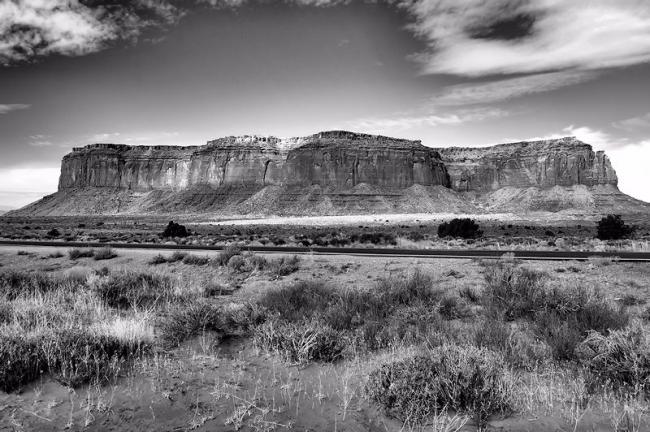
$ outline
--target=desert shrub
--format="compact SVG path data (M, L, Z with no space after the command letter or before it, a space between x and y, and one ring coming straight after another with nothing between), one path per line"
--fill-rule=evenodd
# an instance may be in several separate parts
M170 299L173 295L173 284L169 277L165 276L146 273L126 272L121 272L113 274L106 278L97 282L95 290L101 299L108 305L112 307L124 309L131 307L146 307L154 305L159 302Z
M207 256L200 256L191 254L187 254L182 260L183 263L187 265L203 266L208 264L210 260Z
M61 234L56 228L54 228L50 230L45 234L49 237L54 238L55 238L60 236Z
M234 245L230 245L223 249L214 259L214 263L219 266L226 266L232 257L241 254L241 250L238 246Z
M172 263L178 262L183 260L188 254L187 252L177 251L175 251L171 256L167 258L167 262Z
M13 332L3 332L0 335L0 390L7 392L15 390L24 385L38 378L46 367L46 362L40 349L38 341L36 338Z
M171 220L161 235L163 238L176 237L188 237L190 234L189 230L184 226L174 222Z
M635 294L627 293L629 294L625 294L620 300L620 303L624 306L628 307L631 306L636 306L643 305L647 303L646 299L640 298L634 295Z
M463 318L473 315L470 307L460 298L453 295L449 295L444 297L441 301L438 309L441 316L448 320Z
M0 304L0 325L11 322L13 318L14 314L14 310L12 304L9 302L3 302L1 303Z
M50 373L57 380L68 386L75 387L91 381L103 382L116 376L124 363L134 357L148 350L149 346L136 343L125 342L113 336L97 334L81 329L63 328L43 331L37 334L27 335L8 332L0 332L0 390L12 391L36 379L44 373Z
M208 332L215 333L219 339L245 333L253 326L259 324L263 321L263 314L258 308L252 305L233 305L229 306L216 305L204 300L197 300L189 303L176 305L163 316L159 323L160 337L164 345L171 347L177 346L182 342L192 337Z
M58 251L52 253L46 256L49 258L53 258L54 259L61 258L65 256L62 252Z
M244 259L245 258L251 270L256 270L260 271L264 269L268 266L268 261L262 256L251 253L246 253L248 254L244 254Z
M620 215L614 215L610 214L599 221L597 227L597 238L603 240L613 240L627 238L633 234L635 228L626 225Z
M231 293L232 289L215 282L209 282L204 288L203 293L204 297L211 297L218 296Z
M607 336L593 330L582 343L576 349L578 357L590 373L592 384L603 384L616 388L626 388L635 391L640 391L650 395L650 338L648 330L641 325L637 324L620 330L611 331Z
M420 423L445 409L450 409L470 413L476 417L479 425L483 425L491 415L507 411L511 406L508 381L505 376L506 366L501 356L489 350L468 346L445 345L434 349L427 355L420 355L386 364L371 372L366 387L366 391L370 399L381 406L390 414L402 420Z
M474 220L467 218L460 219L456 218L448 222L445 222L438 226L438 235L440 238L449 237L469 239L480 237L483 233L479 229L479 227Z
M269 261L268 264L268 268L270 273L276 276L286 276L299 270L300 262L300 258L294 254L291 258L284 257Z
M509 320L530 315L543 306L544 300L544 292L545 274L535 271L501 262L489 265L485 269L485 275L486 286L483 292L483 301L491 314L500 315Z
M378 294L383 298L383 301L391 303L395 305L412 305L418 303L428 303L439 300L442 295L442 291L434 289L432 277L416 269L410 273L406 277L382 279L378 282L377 290Z
M256 328L254 332L254 343L258 348L279 354L286 361L292 363L304 363L312 361L329 362L334 362L342 358L342 354L345 347L345 343L342 334L328 326L316 321L287 322L282 320L271 319Z
M527 330L516 327L502 321L489 318L484 322L480 322L476 327L473 337L473 342L477 347L486 348L501 353L508 364L516 368L532 369L539 365L548 361L551 357L551 349L542 341L538 340L533 333Z
M103 382L116 377L123 363L140 354L147 351L150 347L139 343L133 343L122 340L112 335L96 334L83 329L63 329L54 331L52 335L45 335L40 342L41 348L48 365L48 370L53 374L55 379L68 386L75 387L92 381Z
M228 262L227 267L233 271L239 273L246 271L246 261L242 255L235 255L230 258Z
M424 234L423 234L419 231L411 231L407 233L407 239L412 241L415 242L421 241L425 239Z
M156 265L163 264L168 262L167 258L166 258L161 254L156 254L148 263L151 265Z
M324 311L327 307L335 298L335 294L333 290L325 286L325 283L314 281L301 281L287 286L267 291L258 301L261 306L269 310L269 312L279 315L283 319L292 322L300 321L318 311Z
M459 291L459 296L464 299L470 302L474 303L478 303L481 298L481 294L474 286L468 285L464 285Z
M112 259L118 256L113 250L113 249L109 247L104 247L106 248L102 248L95 251L93 256L94 260L107 260Z
M73 248L68 251L68 255L70 259L75 260L81 258L88 258L93 257L95 251L91 249L85 249Z
M6 271L0 273L0 295L4 296L9 302L20 296L32 296L60 290L68 292L74 292L85 285L85 277L79 278L72 274L66 276L56 277L47 275L43 273L30 273L19 271Z
M575 350L578 345L590 331L597 331L607 334L612 330L617 330L625 327L629 320L629 316L623 309L617 309L601 300L597 300L581 305L578 309L565 311L555 309L545 310L535 315L535 322L538 334L543 337L552 350L553 357L558 360L572 360L576 358Z

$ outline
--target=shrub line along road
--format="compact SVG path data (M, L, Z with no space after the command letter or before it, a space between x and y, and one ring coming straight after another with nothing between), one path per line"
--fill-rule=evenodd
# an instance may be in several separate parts
M516 258L524 260L586 260L591 257L613 257L620 261L637 262L650 262L650 252L622 252L617 251L603 252L579 251L502 250L456 249L409 249L385 248L317 247L275 246L241 246L241 250L263 253L334 255L379 256L426 258L498 258L507 253L512 253ZM0 240L0 245L11 246L36 246L82 248L93 248L110 247L116 249L178 250L195 251L217 251L224 250L225 246L186 245L143 243L81 242L43 241L24 241Z

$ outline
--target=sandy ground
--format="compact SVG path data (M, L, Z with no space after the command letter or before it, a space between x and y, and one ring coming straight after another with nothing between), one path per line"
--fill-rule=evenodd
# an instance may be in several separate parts
M363 397L363 381L368 371L387 359L400 358L409 352L388 352L368 358L331 365L313 364L305 368L284 364L277 357L255 351L249 339L233 340L218 344L207 334L171 351L162 352L139 363L133 371L126 372L115 382L105 386L89 386L72 390L46 377L15 393L0 393L0 431L139 431L276 431L292 430L327 431L401 431L402 425L381 413ZM239 287L230 298L234 301L249 300L271 288L299 280L322 280L335 287L372 288L378 279L388 276L397 276L416 268L432 275L435 286L448 291L458 290L465 286L480 286L482 282L481 266L477 260L459 259L434 260L392 257L301 256L301 270L280 280L260 271L234 281ZM202 283L210 279L224 284L233 282L225 270L208 266L197 267L178 263L153 266L146 264L157 251L137 250L119 250L117 258L107 261L95 261L89 258L72 261L65 257L47 258L57 248L1 246L0 251L0 271L15 269L49 272L61 272L108 267L113 271L121 269L160 272L175 276L187 283ZM599 260L584 262L528 262L524 265L548 272L557 284L589 284L600 287L609 297L616 298L631 292L640 298L650 299L650 265ZM503 419L493 418L490 430L521 431L573 430L565 418L569 413L554 407L544 415L524 413ZM589 411L578 431L609 431L613 428L599 413ZM477 430L470 420L461 431ZM639 430L650 430L650 425L644 425ZM442 430L431 427L425 431Z

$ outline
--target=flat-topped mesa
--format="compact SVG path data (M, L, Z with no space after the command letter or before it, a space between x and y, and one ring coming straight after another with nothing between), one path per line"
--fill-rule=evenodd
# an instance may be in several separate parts
M451 186L454 190L483 192L496 190L505 187L525 188L530 187L548 188L555 186L564 186L583 185L587 186L608 185L617 186L617 177L608 157L602 151L594 152L591 146L573 137L566 137L559 139L512 143L479 148L462 148L454 147L437 149L450 175Z
M210 141L205 146L189 147L159 146L128 146L112 144L95 144L75 149L63 159L59 189L106 187L135 191L168 190L178 191L200 185L237 187L251 190L269 186L319 186L326 190L346 190L362 183L392 189L402 189L418 184L426 186L449 186L448 175L438 153L416 141L338 131L331 131L300 138L282 138L253 136L227 137Z

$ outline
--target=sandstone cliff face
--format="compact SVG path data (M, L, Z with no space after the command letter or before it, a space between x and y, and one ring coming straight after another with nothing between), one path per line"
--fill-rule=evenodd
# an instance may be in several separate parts
M414 141L340 131L331 131L305 137L285 139L253 136L228 137L210 141L204 146L179 147L167 146L131 146L111 144L95 144L75 149L63 159L58 192L21 210L25 214L57 215L90 214L163 214L192 213L266 215L313 215L379 213L515 213L531 211L567 211L582 214L601 214L605 208L618 213L648 211L648 205L629 198L618 191L616 174L606 156L574 138L509 144L480 148L430 148Z
M617 186L617 176L604 152L593 152L591 146L571 137L563 139L506 144L483 148L444 148L438 149L450 175L451 186L454 190L483 192L492 191L505 187L525 188L530 187L549 188L555 186L564 186L583 185L587 186L606 185Z
M427 186L438 185L449 186L448 175L438 153L418 142L342 132L327 132L308 137L283 140L272 137L230 137L212 141L202 147L133 147L109 144L97 144L75 149L63 159L59 189L87 187L111 187L143 192L160 189L181 190L200 185L210 185L215 187L234 186L246 188L260 188L268 185L285 186L307 186L318 185L329 190L350 189L362 183L389 188L402 189L417 184Z

